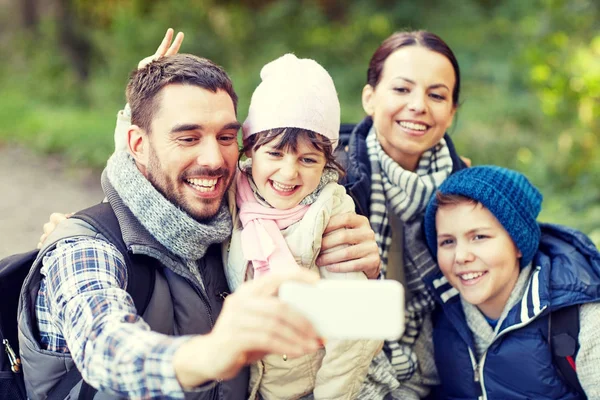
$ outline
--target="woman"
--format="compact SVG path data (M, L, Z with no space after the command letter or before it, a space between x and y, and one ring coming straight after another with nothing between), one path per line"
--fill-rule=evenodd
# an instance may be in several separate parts
M382 262L381 269L383 278L400 280L407 289L407 326L404 336L397 342L387 342L384 349L401 387L393 392L395 398L423 398L437 381L432 357L430 313L434 304L421 279L428 272L437 267L427 249L422 232L422 222L426 205L438 186L451 174L467 166L458 155L447 133L458 107L460 90L460 70L454 53L440 37L425 31L394 33L382 43L372 56L367 73L367 81L362 93L362 103L367 117L354 128L340 158L345 164L347 174L343 184L355 202L357 212L368 217L376 236ZM371 369L370 379L375 386L390 380L384 377L386 360L379 357Z

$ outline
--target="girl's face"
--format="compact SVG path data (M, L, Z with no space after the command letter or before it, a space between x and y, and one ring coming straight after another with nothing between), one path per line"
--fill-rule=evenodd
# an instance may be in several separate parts
M315 191L319 183L326 164L326 159L324 154L312 146L308 139L302 137L298 141L297 152L275 149L280 140L277 138L251 152L252 162L252 177L261 196L272 206L277 209L284 210L297 206L306 196Z
M436 221L438 252L437 256L440 269L451 285L459 291L461 296L468 302L476 306L488 317L494 319L499 318L517 281L520 272L519 261L521 254L508 233L491 212L480 204L465 203L441 207L437 210Z
M438 143L451 124L456 110L452 100L452 94L455 84L455 75L453 67L449 60L443 55L420 46L406 46L395 51L385 60L379 83L375 88L369 85L364 87L362 98L365 111L373 120L378 139L384 151L404 169L414 171L423 153Z

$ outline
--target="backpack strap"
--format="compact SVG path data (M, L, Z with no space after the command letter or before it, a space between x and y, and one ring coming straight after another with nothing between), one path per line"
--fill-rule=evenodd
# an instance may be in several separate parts
M114 245L124 257L127 268L128 276L127 291L131 296L136 307L138 315L143 315L150 301L155 285L155 270L149 266L149 257L132 257L124 243L118 219L109 203L104 202L78 212L70 218L78 218L87 223ZM93 399L97 391L82 379L80 371L76 368L72 368L49 393L47 400L61 400L65 399L78 382L82 381L78 399L82 400Z
M550 313L548 318L549 330L549 339L552 352L553 361L563 379L571 388L585 397L585 393L578 379L576 371L575 357L578 349L578 339L580 327L579 314L579 305L573 305L556 310Z
M123 256L127 267L128 275L127 292L131 295L139 316L143 315L148 305L154 289L155 279L155 273L154 269L148 267L148 257L142 257L145 263L136 262L134 256L133 260L126 245L123 240L119 222L112 208L108 202L101 203L76 213L72 218L77 218L91 225L96 231L104 236L111 243L116 246L119 251Z

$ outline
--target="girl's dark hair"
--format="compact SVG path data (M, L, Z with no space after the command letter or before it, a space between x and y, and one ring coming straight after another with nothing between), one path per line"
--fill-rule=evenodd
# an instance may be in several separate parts
M243 147L240 153L240 158L248 151L255 150L279 137L280 141L274 148L279 151L289 151L296 152L298 148L298 143L300 138L305 138L317 150L324 154L326 162L325 167L335 170L341 177L345 176L345 171L341 164L334 159L333 146L329 138L309 130L298 128L276 128L254 134L246 139Z
M426 31L411 31L409 32L396 32L383 41L371 58L367 72L367 84L375 88L380 80L384 65L387 58L398 49L408 46L420 46L443 55L449 60L453 67L456 81L452 95L453 105L455 106L459 105L460 83L460 71L458 62L453 52L450 48L441 38L434 34Z

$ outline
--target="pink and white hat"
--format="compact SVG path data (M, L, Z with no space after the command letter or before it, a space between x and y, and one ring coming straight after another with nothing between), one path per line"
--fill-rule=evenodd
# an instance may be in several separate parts
M305 129L318 133L330 139L334 149L338 144L340 120L340 106L333 80L329 74L322 66L312 59L299 59L292 54L285 55L265 65L262 69L260 74L262 81L253 93L248 115L242 127L244 140L254 134L272 129L289 127Z

